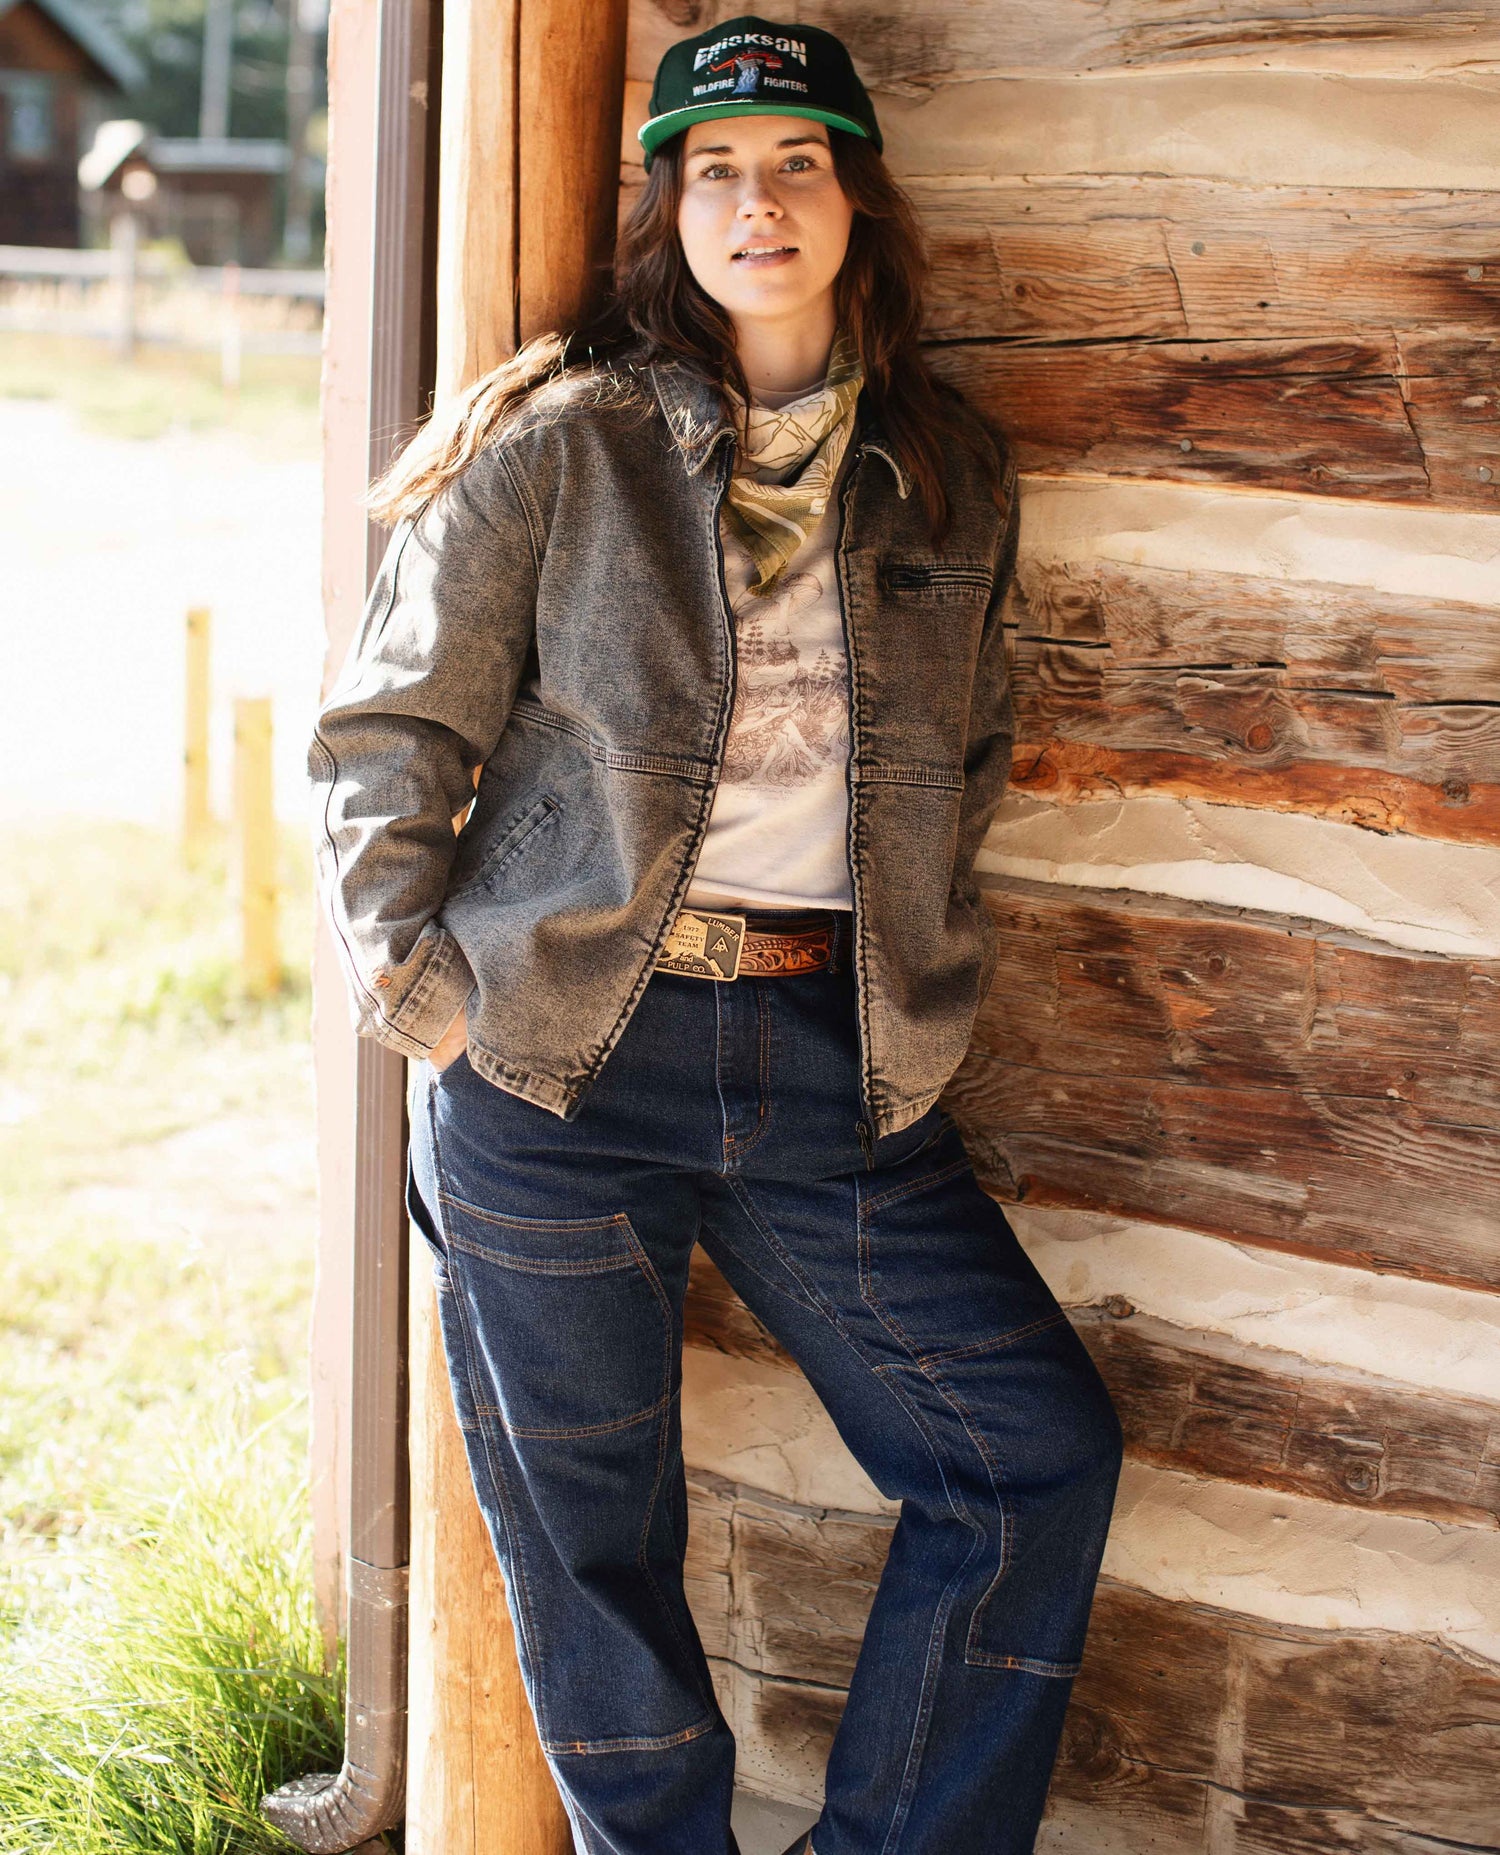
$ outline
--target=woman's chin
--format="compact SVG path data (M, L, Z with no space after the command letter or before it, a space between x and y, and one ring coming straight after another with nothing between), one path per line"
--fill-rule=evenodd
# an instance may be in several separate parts
M823 292L809 289L805 275L799 277L791 275L769 275L751 280L735 277L727 281L724 292L718 299L734 318L752 320L773 317L780 320L813 310L822 300Z

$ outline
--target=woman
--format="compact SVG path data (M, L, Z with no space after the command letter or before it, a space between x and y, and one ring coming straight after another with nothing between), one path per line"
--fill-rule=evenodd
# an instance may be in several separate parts
M814 1855L1007 1855L1032 1848L1083 1637L1119 1464L1119 1427L1089 1359L972 1169L937 1098L963 1053L994 959L972 863L1007 776L1012 723L1000 621L1018 525L1014 470L1001 444L920 359L922 254L910 207L885 171L871 102L833 35L745 16L677 44L663 58L644 130L648 178L619 241L611 304L581 335L532 344L409 448L377 493L396 530L348 662L312 746L323 883L362 1029L415 1059L408 1203L434 1254L445 1346L477 1493L502 1564L527 1692L582 1855L731 1855L732 1740L682 1588L687 1515L680 1437L681 1312L695 1240L797 1361L875 1485L902 1507L829 1764Z

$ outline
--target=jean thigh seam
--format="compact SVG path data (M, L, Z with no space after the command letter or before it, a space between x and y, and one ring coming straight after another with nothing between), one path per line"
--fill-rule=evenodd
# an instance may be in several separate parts
M920 1369L945 1399L959 1414L965 1430L984 1464L995 1499L1001 1525L1001 1550L999 1563L993 1576L971 1611L965 1642L964 1660L971 1663L979 1621L1012 1565L1015 1528L1014 1510L1006 1491L1007 1478L1003 1462L985 1438L972 1413L952 1385L924 1363Z
M677 1394L673 1390L673 1360L677 1326L670 1298L629 1219L625 1220L628 1239L665 1315L663 1412L657 1427L656 1462L636 1552L636 1564L656 1599L659 1608L685 1659L685 1668L701 1700L712 1714L716 1705L713 1695L704 1693L691 1647L649 1565L648 1545L651 1526L656 1513L665 1466L667 1439L670 1431L672 1407Z
M967 1516L965 1505L949 1485L940 1454L932 1444L918 1408L910 1402L887 1371L885 1364L872 1359L861 1342L839 1318L837 1314L807 1281L760 1212L743 1181L733 1178L728 1183L758 1231L781 1259L788 1271L803 1288L808 1298L805 1304L809 1310L817 1313L865 1367L875 1381L883 1386L902 1410L912 1418L926 1439L955 1517L965 1521ZM906 1363L921 1370L919 1357L914 1353ZM909 1343L898 1331L897 1336L904 1347Z

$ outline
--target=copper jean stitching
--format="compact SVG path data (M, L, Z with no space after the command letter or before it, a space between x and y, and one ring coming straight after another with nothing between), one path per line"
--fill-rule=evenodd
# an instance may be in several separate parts
M717 1724L716 1716L711 1715L678 1732L650 1738L623 1738L593 1741L580 1740L566 1741L542 1740L543 1749L550 1754L600 1755L615 1752L663 1750L688 1742L714 1729Z
M614 1433L636 1426L668 1409L675 1394L669 1391L652 1404L625 1417L590 1425L554 1427L546 1426L523 1426L510 1423L500 1408L492 1405L476 1405L476 1415L495 1418L511 1436L536 1439L581 1437Z

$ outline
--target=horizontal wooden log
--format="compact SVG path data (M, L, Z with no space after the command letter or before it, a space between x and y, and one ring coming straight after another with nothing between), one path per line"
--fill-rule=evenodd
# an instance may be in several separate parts
M1273 1849L1417 1850L1428 1836L1472 1850L1497 1848L1492 1800L1476 1776L1491 1769L1500 1737L1500 1670L1417 1638L1372 1630L1344 1633L1300 1628L1165 1599L1105 1579L1098 1589L1082 1675L1077 1679L1052 1794L1052 1812L1076 1823L1082 1809L1104 1828L1124 1810L1145 1823L1177 1824L1184 1839L1161 1846L1266 1855ZM697 1473L690 1478L692 1597L704 1644L758 1684L757 1732L794 1741L790 1766L821 1765L839 1715L838 1690L848 1686L890 1540L890 1521L793 1507ZM1225 1840L1208 1836L1213 1797L1227 1801Z
M885 93L878 102L887 162L899 177L1077 176L1154 175L1265 185L1495 190L1494 86L1483 73L1445 80L1239 68L1204 71L1164 68L1100 74L1089 79L1045 73L978 77Z
M1091 182L1010 179L988 184L913 179L907 187L922 216L932 260L926 332L935 339L1003 339L1033 341L1319 338L1385 328L1493 330L1500 305L1500 195L1492 193L1246 185L1119 175Z
M1238 5L1204 7L1201 0L1098 0L1086 7L1038 6L1031 0L995 0L935 10L928 0L884 0L873 8L853 0L804 0L796 17L846 36L867 83L893 84L997 69L1054 68L1082 71L1243 58L1262 66L1317 51L1331 61L1359 54L1362 68L1409 68L1417 47L1430 46L1429 59L1459 66L1494 46L1500 28L1489 5L1414 7L1406 0L1348 0L1312 6L1293 0L1241 0ZM736 0L632 0L630 74L649 80L661 51L674 39L742 11Z
M1120 750L1070 739L1043 743L1017 742L1012 773L1014 788L1059 802L1154 796L1202 799L1322 817L1380 832L1405 831L1419 836L1480 843L1500 843L1500 807L1493 784L1475 785L1461 775L1445 773L1439 785L1367 768L1348 768L1335 763L1300 762L1287 771L1267 771L1248 763L1233 767L1198 754L1160 749ZM1275 725L1263 713L1248 720L1246 728ZM1487 733L1492 723L1487 713L1481 724ZM1229 692L1242 701L1247 691Z
M1159 1465L1367 1508L1453 1522L1500 1526L1500 1403L1457 1399L1368 1375L1320 1368L1292 1354L1244 1346L1216 1335L1190 1333L1137 1313L1119 1297L1099 1307L1072 1311L1072 1318L1099 1366L1123 1421L1130 1455Z
M1500 843L1500 644L1489 607L1242 574L1178 571L1101 562L1084 567L1030 558L1022 561L1011 608L1017 731L1013 778L1018 788L1057 800L1168 794L1319 813L1346 823L1464 841Z
M1324 340L1104 342L1060 349L962 342L931 349L932 363L1007 433L1023 470L1225 483L1278 490L1494 510L1500 507L1500 398L1494 388L1500 341L1436 336L1400 343L1388 335Z
M1500 1726L1500 1669L1473 1664L1426 1642L1374 1632L1342 1635L1277 1626L1197 1606L1175 1604L1107 1582L1098 1592L1083 1673L1077 1682L1052 1794L1108 1819L1118 1793L1130 1794L1156 1774L1204 1786L1204 1849L1270 1855L1271 1850L1416 1850L1440 1838L1468 1850L1496 1848L1496 1817L1482 1774L1492 1769Z
M1500 1525L1500 1403L1454 1397L1369 1374L1312 1364L1291 1353L1252 1346L1217 1335L1192 1332L1139 1313L1119 1296L1096 1306L1071 1310L1071 1317L1103 1374L1124 1425L1128 1453L1155 1465L1307 1495L1362 1508L1493 1527ZM700 1249L693 1257L685 1312L686 1342L692 1345L795 1370L795 1364Z
M1500 1130L1500 962L1395 949L1282 917L1122 891L1081 893L1068 887L1014 882L985 893L1000 941L997 979L973 1027L974 1051L1037 1073L1207 1084L1371 1102L1456 1130Z
M1280 917L1117 891L1095 892L1010 880L987 896L1000 941L995 979L968 1053L946 1094L988 1188L1003 1200L1088 1206L1350 1263L1472 1286L1500 1286L1500 962L1393 950Z

